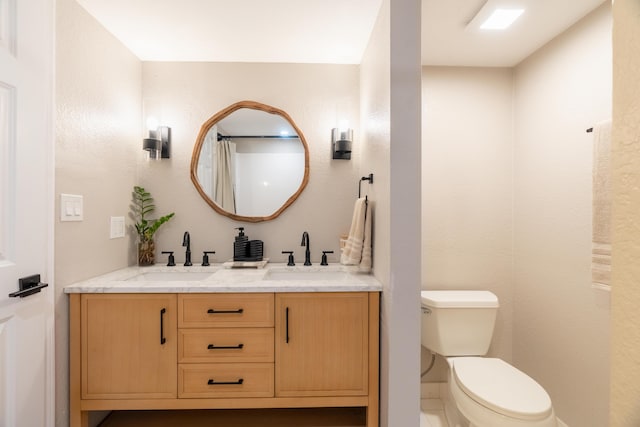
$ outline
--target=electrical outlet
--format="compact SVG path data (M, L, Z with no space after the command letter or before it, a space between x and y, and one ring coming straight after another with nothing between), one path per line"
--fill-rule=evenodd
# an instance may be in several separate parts
M125 218L122 216L115 217L110 217L110 239L121 238L125 236Z

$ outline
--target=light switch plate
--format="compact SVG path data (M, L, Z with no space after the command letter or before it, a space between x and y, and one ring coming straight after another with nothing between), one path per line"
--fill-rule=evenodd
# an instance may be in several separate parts
M121 238L125 236L125 218L122 216L118 216L116 217L110 217L110 239Z
M60 194L60 221L83 221L83 195Z

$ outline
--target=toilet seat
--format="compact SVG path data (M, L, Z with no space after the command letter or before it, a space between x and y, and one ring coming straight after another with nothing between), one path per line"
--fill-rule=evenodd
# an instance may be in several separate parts
M494 358L468 357L452 358L453 377L460 389L470 398L488 409L511 418L534 421L544 419L550 416L553 412L550 398L544 389L533 379L502 360Z

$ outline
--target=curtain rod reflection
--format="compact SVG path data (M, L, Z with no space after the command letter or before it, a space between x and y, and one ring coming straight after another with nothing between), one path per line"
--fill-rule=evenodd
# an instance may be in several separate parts
M223 135L219 133L217 135L217 140L220 141L224 139L299 139L298 135Z

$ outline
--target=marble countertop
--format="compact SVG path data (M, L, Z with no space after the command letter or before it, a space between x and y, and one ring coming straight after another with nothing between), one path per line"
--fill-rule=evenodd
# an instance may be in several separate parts
M382 284L371 274L359 272L357 267L337 264L288 267L285 263L269 263L263 268L227 268L220 263L208 267L196 266L187 267L181 266L168 267L164 265L158 265L146 267L129 267L66 286L64 293L187 293L244 292L353 292L382 291Z

